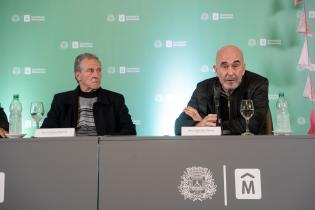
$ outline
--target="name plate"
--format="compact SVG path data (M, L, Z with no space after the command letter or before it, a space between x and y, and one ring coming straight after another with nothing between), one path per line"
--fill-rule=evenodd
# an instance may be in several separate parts
M42 129L37 129L36 128L34 137L74 137L75 135L75 129L73 128L40 128Z
M5 182L5 174L2 172L0 172L0 203L3 203L4 201L4 196Z
M217 136L221 135L221 127L182 127L181 130L181 135L184 136Z

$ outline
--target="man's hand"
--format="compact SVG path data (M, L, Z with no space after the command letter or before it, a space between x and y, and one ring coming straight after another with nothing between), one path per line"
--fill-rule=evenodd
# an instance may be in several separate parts
M193 119L193 120L199 122L195 125L198 127L203 127L207 126L211 127L216 126L217 119L217 115L215 114L209 114L204 118L201 117L199 113L195 108L188 106L184 109L184 111L185 113Z
M5 130L6 129L0 128L0 135L3 139L4 138L7 136L5 134L9 133Z
M200 122L195 125L198 127L206 127L204 126L212 127L216 126L217 116L216 114L209 114L204 118L200 121Z
M198 121L198 122L202 120L202 118L199 113L195 108L188 106L184 109L185 114L186 114L191 117L194 121Z

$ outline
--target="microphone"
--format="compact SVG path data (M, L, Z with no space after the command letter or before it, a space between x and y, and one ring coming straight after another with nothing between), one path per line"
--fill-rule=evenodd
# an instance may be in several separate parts
M217 117L216 127L217 126L221 126L220 108L220 89L219 91L217 87L215 87L214 90L214 102L215 110Z
M229 135L231 134L230 130L224 130L222 126L222 121L220 113L220 101L221 91L219 87L215 87L214 90L214 101L215 111L217 115L217 119L216 126L222 127L221 128L221 135Z

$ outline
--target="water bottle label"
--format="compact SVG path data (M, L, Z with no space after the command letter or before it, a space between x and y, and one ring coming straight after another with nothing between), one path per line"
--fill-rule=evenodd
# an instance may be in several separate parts
M10 105L10 109L9 126L9 133L12 134L21 134L22 132L22 106L18 98L18 96L14 96L14 98L11 103Z
M282 114L284 113L281 113L277 114L277 121L278 131L283 132L290 132L291 130L290 122L290 118L288 113Z

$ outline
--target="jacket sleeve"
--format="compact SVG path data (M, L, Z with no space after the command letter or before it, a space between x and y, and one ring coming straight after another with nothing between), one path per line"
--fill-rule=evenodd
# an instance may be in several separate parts
M248 98L252 99L254 104L254 114L250 120L249 121L249 129L252 133L257 134L265 134L265 132L263 128L265 127L266 121L267 112L269 108L268 93L268 87L269 83L267 79L263 79L265 80L262 80L252 88L249 88ZM232 120L223 122L222 126L224 130L228 130L233 134L240 134L244 132L246 127L245 123L245 119L241 116L239 118Z
M48 113L47 112L47 116L44 120L42 124L41 128L58 128L61 126L58 124L58 120L60 115L60 108L58 108L58 100L56 96L57 95L55 95L51 104L51 107Z
M123 96L121 96L116 105L118 108L117 116L119 124L119 130L118 134L111 134L114 135L136 135L136 130L135 126L132 121L129 111L125 103L125 100Z
M263 127L265 128L266 124L266 118L269 108L268 91L269 83L267 79L264 79L261 84L257 86L257 89L253 92L251 97L254 103L254 114L252 118L250 119L249 124L249 129L255 134L259 134ZM267 129L264 129L264 135L266 130Z
M194 121L191 117L185 114L185 112L182 112L176 120L175 123L175 135L181 135L181 128L187 126L194 126L199 122ZM194 91L188 104L188 106L190 106L194 108L199 112L198 107L198 93L199 95L198 84L197 87Z
M6 130L7 131L9 131L9 125L7 117L4 111L2 110L4 109L0 107L0 128L2 128Z

